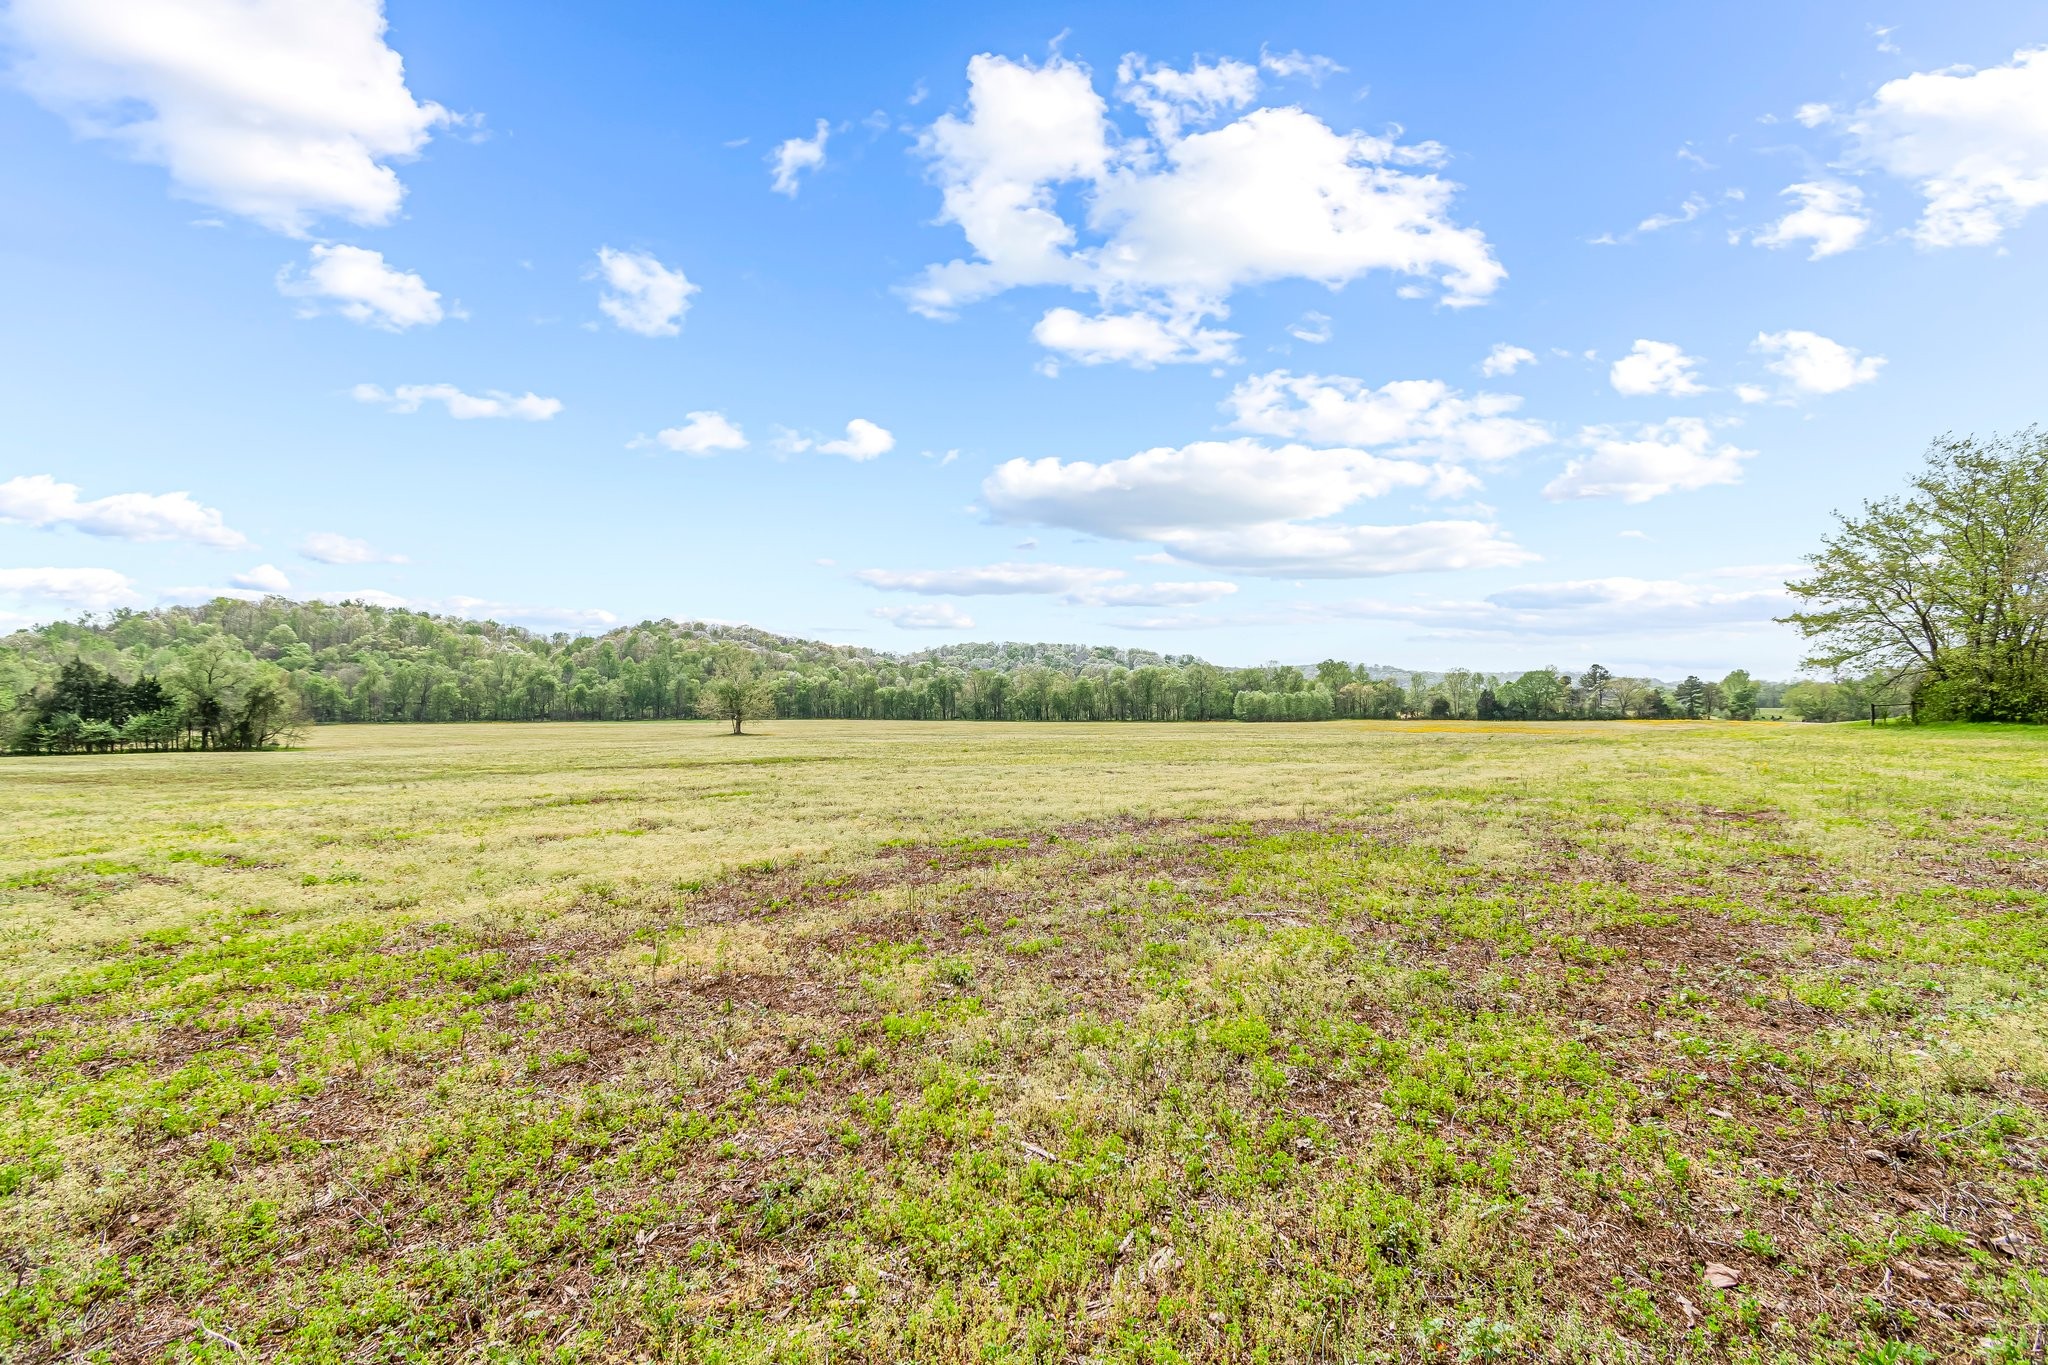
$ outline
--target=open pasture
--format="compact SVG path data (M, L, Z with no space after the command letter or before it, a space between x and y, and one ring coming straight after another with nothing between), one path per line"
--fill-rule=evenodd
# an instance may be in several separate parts
M319 728L297 752L17 759L0 779L0 1352L13 1359L707 1361L2038 1360L2048 1305L2043 1139L2048 1136L2048 736L2021 731L1710 724L1103 726L771 722L746 738L687 723Z

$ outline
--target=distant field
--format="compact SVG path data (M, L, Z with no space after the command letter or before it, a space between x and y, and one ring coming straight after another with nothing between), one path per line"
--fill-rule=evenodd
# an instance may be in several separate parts
M18 759L0 763L0 1352L19 1360L1363 1361L1452 1360L2038 1361L2048 1314L2048 733L1743 724L1008 725L772 722L739 739L701 723L323 727L297 752Z

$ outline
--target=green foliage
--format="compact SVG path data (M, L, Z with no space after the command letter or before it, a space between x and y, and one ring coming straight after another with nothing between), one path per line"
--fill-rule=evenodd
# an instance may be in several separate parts
M1272 693L1250 690L1238 692L1233 700L1233 718L1242 721L1263 721L1278 720L1315 721L1332 719L1335 714L1335 703L1329 691L1320 684L1297 692Z
M27 689L1 723L12 750L31 753L108 752L127 749L254 749L274 746L290 731L301 710L287 673L257 661L230 638L215 633L157 651L149 659L119 658L135 675L125 682L118 672L89 663L75 653L63 662L46 686Z
M730 723L733 735L742 734L745 720L769 717L775 715L775 694L772 682L763 675L759 661L742 648L728 644L717 651L710 676L706 679L697 705L701 714Z
M1911 686L1921 716L1931 719L2034 721L2048 719L2048 433L2033 429L1987 440L1944 436L1933 443L1908 495L1865 503L1859 516L1838 515L1838 528L1809 559L1809 575L1786 586L1804 605L1783 619L1799 628L1812 648L1809 664L1828 670L1870 671Z
M1496 697L1503 718L1535 720L1563 717L1571 711L1569 679L1553 670L1547 668L1526 672L1511 682L1495 689Z
M1754 719L1763 687L1755 681L1746 670L1736 669L1726 675L1719 684L1729 718L1740 720Z
M901 657L704 622L646 621L596 637L544 636L515 627L356 603L295 602L271 598L114 614L103 621L56 623L0 639L0 699L18 747L77 751L91 747L227 747L268 744L298 713L315 722L661 719L705 715L738 727L753 719L1141 721L1396 719L1565 720L1662 716L1666 703L1652 680L1617 676L1597 664L1577 679L1545 668L1507 679L1457 669L1438 675L1396 675L1390 670L1326 659L1309 672L1290 665L1227 669L1194 658L1120 649L1018 644L952 645ZM82 724L102 718L119 727L151 707L80 702L92 689L59 686L65 668L95 669L114 686L159 687L179 725L168 739L161 720L109 737Z

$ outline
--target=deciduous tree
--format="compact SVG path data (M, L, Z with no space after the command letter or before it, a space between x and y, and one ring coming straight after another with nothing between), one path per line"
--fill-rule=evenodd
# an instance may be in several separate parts
M774 687L757 662L743 650L729 648L718 656L713 675L708 679L700 695L699 708L703 715L731 722L731 734L742 735L745 721L770 717L775 713Z
M1871 672L1911 682L1932 713L1970 719L2039 719L2048 714L2048 435L2037 429L1989 439L1944 437L1934 442L1907 495L1865 503L1859 516L1837 514L1838 528L1808 560L1809 573L1787 585L1803 606L1782 619L1798 628L1809 643L1808 665L1834 672Z

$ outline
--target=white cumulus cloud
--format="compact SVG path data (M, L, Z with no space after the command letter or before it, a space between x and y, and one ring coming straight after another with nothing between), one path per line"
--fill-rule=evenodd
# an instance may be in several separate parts
M841 455L857 462L874 459L894 448L895 439L892 433L875 423L863 418L853 418L847 424L844 438L815 443L815 449L822 453Z
M1223 404L1235 429L1271 436L1353 447L1391 447L1398 454L1452 460L1500 461L1547 442L1551 436L1543 423L1512 416L1522 405L1519 396L1483 393L1468 397L1438 380L1396 380L1375 388L1349 376L1300 375L1278 370L1248 377L1236 385Z
M1082 588L1065 595L1064 600L1073 605L1099 607L1194 605L1214 601L1238 592L1237 585L1228 581L1208 580L1204 581L1169 581L1135 584L1120 584Z
M1851 185L1833 180L1795 183L1780 193L1798 200L1799 206L1764 228L1751 239L1756 245L1779 249L1810 241L1809 259L1817 260L1851 250L1860 242L1870 226L1861 189Z
M1049 310L1033 328L1033 338L1046 349L1083 364L1122 362L1144 370L1163 363L1221 363L1235 359L1234 346L1238 333L1202 327L1198 315L1163 315L1145 312L1107 313L1091 317L1065 306Z
M232 575L229 581L237 587L265 593L280 594L290 590L291 584L286 574L274 564L264 563L244 572Z
M1005 521L1056 525L1123 540L1165 540L1183 530L1327 517L1359 501L1398 489L1463 492L1467 484L1445 484L1445 471L1427 462L1383 458L1357 449L1319 450L1296 444L1275 447L1241 438L1151 449L1125 459L1106 462L1014 459L996 467L982 488L992 510Z
M933 595L997 595L1062 593L1118 580L1125 575L1118 569L1031 563L1000 563L991 565L932 570L897 571L876 569L858 570L852 575L856 580L879 589Z
M1553 500L1614 497L1632 505L1671 493L1741 482L1742 464L1757 453L1716 440L1706 421L1695 418L1674 418L1662 423L1640 426L1630 435L1612 427L1587 427L1579 438L1590 453L1570 461L1562 474L1544 488L1543 495Z
M1766 368L1783 377L1794 391L1807 394L1831 394L1874 380L1887 361L1883 356L1865 356L1858 350L1810 331L1791 330L1758 334L1752 349L1771 357Z
M1094 294L1098 326L1073 309L1041 321L1041 341L1075 341L1075 353L1147 364L1196 359L1233 339L1205 324L1228 315L1228 297L1240 287L1290 277L1335 287L1377 270L1431 282L1448 305L1482 302L1505 276L1482 232L1453 222L1449 208L1457 187L1432 171L1445 154L1435 143L1404 144L1395 137L1339 132L1297 107L1255 107L1258 69L1228 60L1178 70L1128 56L1119 69L1118 97L1145 118L1151 136L1124 136L1085 66L1057 55L1039 67L984 53L971 60L966 113L944 115L924 131L918 144L942 193L941 220L960 227L973 255L929 268L904 291L913 309L936 318L1010 288L1048 284ZM1126 320L1148 314L1158 325L1143 332Z
M2048 203L2048 46L2017 51L2010 63L1981 70L1963 67L1916 73L1886 83L1845 122L1855 159L1913 183L1926 202L1912 235L1921 246L1933 248L1993 243L2033 209Z
M1538 363L1535 354L1526 348L1505 343L1497 343L1481 363L1481 372L1486 378L1513 374L1521 365Z
M61 482L48 474L13 477L0 485L0 521L47 529L66 527L91 535L140 542L183 540L222 549L240 548L248 544L246 537L225 525L221 511L197 503L187 492L113 494L94 499L82 499L80 486Z
M0 568L0 593L25 601L57 604L79 610L102 611L119 607L139 605L142 600L127 576L109 568L25 568Z
M1437 164L1445 154L1431 143L1409 145L1362 134L1339 134L1310 114L1291 108L1262 108L1214 131L1191 135L1168 148L1157 171L1128 170L1105 178L1096 188L1093 219L1113 229L1103 250L1092 259L1102 285L1114 291L1194 294L1216 302L1241 285L1283 278L1307 278L1333 288L1377 269L1440 282L1448 304L1476 303L1492 292L1505 275L1481 232L1454 224L1447 215L1455 187L1432 173L1402 168Z
M450 384L402 385L389 392L376 384L357 384L351 392L356 401L384 406L394 413L415 413L427 402L442 403L449 416L459 420L488 419L513 419L533 422L549 420L563 410L562 400L536 395L530 391L520 396L490 389L483 395L471 395Z
M872 615L904 629L971 629L974 624L973 618L950 603L920 603L910 605L877 607L870 610Z
M316 316L329 308L358 323L397 333L415 326L437 324L447 315L438 292L428 287L419 274L391 267L378 251L353 246L316 244L309 249L309 261L302 275L287 265L276 277L280 293L301 300L300 316Z
M418 101L407 88L402 58L386 44L381 0L14 0L0 20L19 55L14 77L41 103L65 116L81 135L114 141L138 159L165 167L180 194L298 236L320 217L335 216L362 224L386 224L397 214L405 189L388 163L410 159L451 115L436 103Z
M1160 544L1175 560L1278 576L1348 576L1510 564L1533 558L1490 524L1476 521L1439 521L1410 526L1335 525L1323 522L1359 501L1406 488L1437 495L1469 490L1471 477L1455 465L1381 457L1358 449L1315 449L1296 444L1275 447L1243 438L1158 448L1118 461L1011 460L993 470L982 486L991 511L1000 521L1052 525L1115 539Z
M1187 124L1208 124L1225 113L1251 105L1259 91L1259 69L1250 64L1228 58L1210 65L1197 60L1185 71L1151 63L1139 54L1127 54L1118 65L1116 96L1136 110L1163 143L1177 140Z
M816 121L814 136L808 139L793 137L780 143L769 158L772 169L772 190L794 198L800 189L799 175L823 167L826 162L826 145L830 132L828 121L821 118Z
M1181 529L1160 537L1173 555L1181 560L1270 577L1293 578L1349 578L1499 568L1530 562L1538 557L1491 523L1461 518L1399 525L1342 525L1275 522L1213 530Z
M630 444L636 447L653 444L674 452L698 456L708 456L723 451L744 449L748 443L742 429L721 412L714 410L699 410L686 413L684 422L677 426L662 429L650 440L640 437Z
M597 273L606 287L599 300L599 309L622 329L647 337L664 337L678 335L691 298L700 289L679 269L668 268L649 253L621 251L605 246L599 248Z
M1614 362L1610 370L1610 383L1618 393L1635 396L1659 395L1680 396L1696 395L1705 391L1693 374L1700 360L1687 354L1676 344L1638 338L1634 343L1630 354Z
M1421 627L1426 636L1455 639L1633 636L1641 633L1760 628L1792 607L1792 599L1779 587L1734 588L1696 581L1615 576L1595 579L1525 584L1477 599L1412 602L1353 600L1323 609L1329 616L1394 621Z
M1305 78L1314 86L1319 86L1322 81L1331 75L1346 72L1346 68L1327 56L1316 54L1305 54L1297 49L1284 53L1274 53L1262 48L1260 62L1261 68L1281 79Z
M299 548L302 557L315 562L333 565L382 564L401 564L409 562L405 556L380 551L365 541L332 532L315 532L306 537Z

